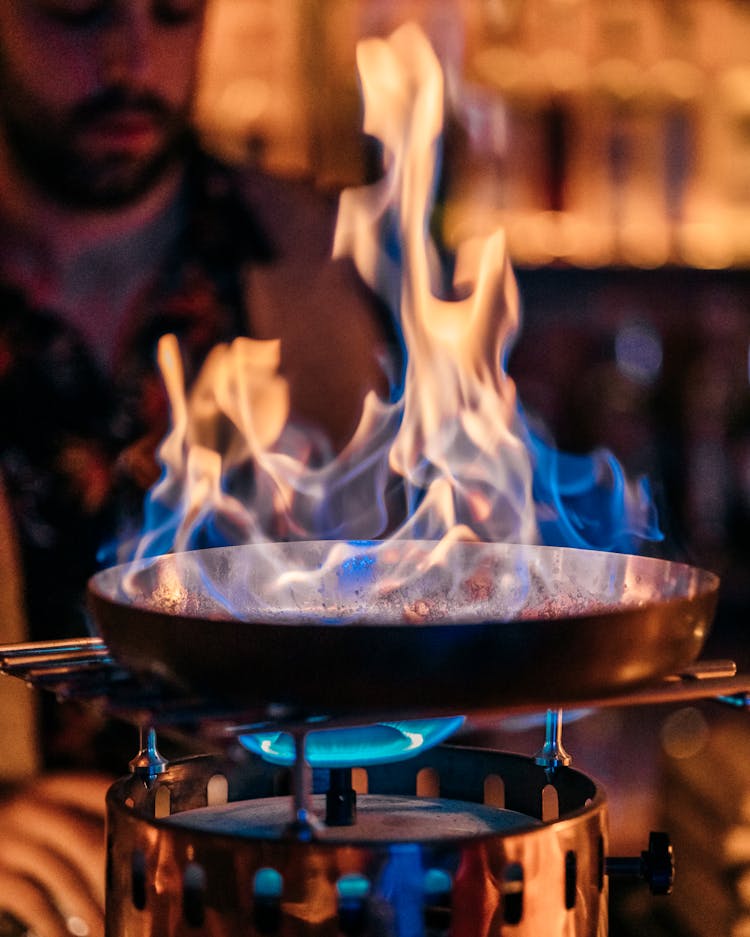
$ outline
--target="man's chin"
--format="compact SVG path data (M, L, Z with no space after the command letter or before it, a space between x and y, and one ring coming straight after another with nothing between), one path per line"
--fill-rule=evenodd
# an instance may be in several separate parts
M184 146L145 146L145 141L140 140L132 146L104 147L98 154L91 150L63 164L38 167L33 182L50 198L71 209L109 211L121 209L142 199L176 168L184 154Z
M150 121L113 121L76 133L69 133L65 140L61 132L40 134L37 127L31 128L20 123L6 122L6 141L18 170L43 197L66 208L77 211L116 211L142 199L176 168L189 150L191 134L188 126L173 127L169 130Z

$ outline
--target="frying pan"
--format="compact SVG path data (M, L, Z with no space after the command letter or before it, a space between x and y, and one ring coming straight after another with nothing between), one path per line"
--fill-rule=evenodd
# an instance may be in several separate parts
M624 693L679 671L695 661L704 643L714 612L719 582L713 572L654 558L553 547L462 542L438 545L422 541L352 543L323 541L232 546L162 556L104 570L89 580L90 605L98 630L117 661L136 674L157 675L186 694L207 697L231 710L366 719L495 711L576 703Z

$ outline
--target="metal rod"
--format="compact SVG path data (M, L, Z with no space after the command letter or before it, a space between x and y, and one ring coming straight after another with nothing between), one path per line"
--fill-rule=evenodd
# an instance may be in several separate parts
M643 870L643 860L639 857L606 857L606 874L612 877L638 877L642 876Z
M698 678L692 676L685 678L678 676L670 677L659 683L604 697L595 697L561 701L567 709L622 707L640 705L665 705L674 703L701 700L713 700L739 707L750 706L750 673L741 672L733 676ZM541 706L530 704L517 704L498 710L477 710L469 716L474 725L496 724L498 716L527 713L538 713ZM402 713L400 718L408 718L407 714Z
M718 660L699 661L689 667L684 668L677 676L668 679L674 680L683 679L704 680L709 678L734 677L737 673L737 666L735 662L731 660L718 659Z
M0 645L0 657L14 656L19 653L47 653L57 650L63 651L70 648L78 648L90 646L105 646L102 638L94 637L79 636L75 637L39 641L17 642L6 645Z
M292 794L293 816L289 832L294 838L308 840L313 837L315 829L320 826L314 814L312 807L312 794L313 780L312 769L305 757L305 745L307 730L293 730L291 734L294 740L295 748L295 756L292 768Z
M158 751L156 741L156 732L152 726L139 725L139 752L129 763L130 772L143 780L150 781L167 770L168 762Z
M93 662L112 661L112 657L104 646L103 648L90 650L84 649L71 650L64 653L53 653L36 655L32 654L19 655L2 660L2 667L9 673L26 668L34 670L57 666L68 666L75 667Z
M659 684L604 698L581 701L580 706L601 707L653 704L662 704L703 699L721 699L750 693L750 674L740 673L733 677L671 679Z
M565 749L562 742L563 716L563 708L547 709L545 721L545 741L543 746L534 757L535 762L546 769L553 771L560 767L569 765L572 761L572 757Z
M4 669L5 673L10 676L17 676L35 684L59 678L72 678L85 677L91 670L111 670L115 668L114 660L107 657L83 658L77 657L62 663L56 660L26 662L22 664L14 663Z
M68 651L78 653L99 650L107 651L106 645L100 637L81 637L72 639L60 639L38 642L27 642L8 645L0 645L0 660L10 659L25 655L44 656L57 653L62 654Z

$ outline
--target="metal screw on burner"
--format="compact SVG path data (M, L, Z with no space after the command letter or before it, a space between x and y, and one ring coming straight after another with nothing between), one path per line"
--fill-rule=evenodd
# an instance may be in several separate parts
M570 766L573 757L565 750L562 742L563 710L559 709L548 709L546 713L545 726L545 741L543 746L534 756L535 763L546 769L549 774L553 773L560 767Z
M321 825L312 808L312 770L306 759L305 752L306 730L291 730L291 734L294 740L295 754L292 770L292 819L287 828L287 835L292 838L303 842L307 842L314 838Z
M146 781L153 781L158 775L162 774L167 770L168 762L159 752L156 746L156 733L154 727L139 726L139 752L129 763L129 767L132 774Z

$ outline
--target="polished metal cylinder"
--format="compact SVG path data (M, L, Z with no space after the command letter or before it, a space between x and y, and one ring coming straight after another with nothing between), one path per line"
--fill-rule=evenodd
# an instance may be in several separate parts
M565 766L551 773L527 757L471 748L440 747L404 762L356 771L357 819L353 826L327 826L313 815L325 816L326 771L316 771L312 823L302 831L295 822L288 772L251 759L239 767L208 756L172 763L161 775L148 779L135 776L117 782L108 794L107 937L224 937L264 935L322 937L558 937L605 937L607 930L607 888L605 870L607 834L605 797L590 778Z

